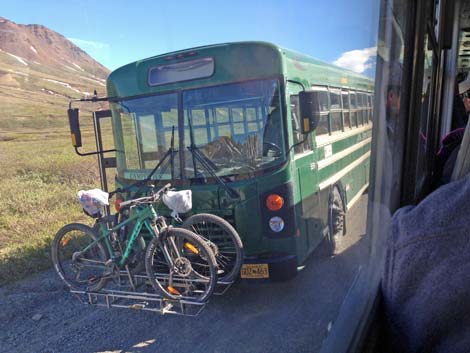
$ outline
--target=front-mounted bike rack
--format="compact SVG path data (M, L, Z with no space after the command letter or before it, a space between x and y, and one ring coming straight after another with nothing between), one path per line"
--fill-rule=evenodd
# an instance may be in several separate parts
M144 292L135 292L120 290L109 290L105 289L99 292L92 292L71 290L71 293L75 294L82 303L110 308L124 308L136 310L152 311L163 315L168 314L172 314L188 316L196 316L205 308L205 303L192 302L180 300L181 301L168 300L154 293Z
M120 271L119 276L119 280L108 284L108 288L104 288L99 291L76 290L72 289L69 291L73 294L84 304L104 307L109 308L122 308L155 312L164 315L168 314L188 316L196 316L200 314L207 303L202 303L185 300L171 300L163 297L154 291L152 287L147 281L147 276L143 274L133 275L132 278L133 284L126 271ZM233 282L226 282L218 281L213 295L223 295L229 288Z
M99 291L70 290L82 303L110 308L124 308L156 312L162 314L172 314L190 316L197 316L204 308L206 303L202 303L180 300L169 300L156 293L148 283L146 274L130 276L127 271L120 271L117 280L112 280L114 284L108 283L109 288L105 288ZM98 98L95 93L94 97L87 99L79 99L70 102L68 114L73 145L77 154L81 156L97 155L98 157L101 186L103 191L108 191L107 168L116 168L116 157L105 157L105 154L116 151L115 149L105 150L102 137L101 120L111 117L111 110L94 111L92 116L96 143L96 151L90 152L82 152L78 150L82 145L79 121L79 109L71 107L74 101L85 102L91 102L110 101L109 97ZM223 295L229 288L233 282L226 282L218 281L213 295ZM109 206L105 206L105 215L110 215Z

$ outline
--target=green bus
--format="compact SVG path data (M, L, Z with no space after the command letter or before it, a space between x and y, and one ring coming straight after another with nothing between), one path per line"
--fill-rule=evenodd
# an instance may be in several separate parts
M234 225L243 240L245 255L241 278L257 278L286 279L295 275L297 268L324 239L328 250L334 253L339 235L345 232L345 213L367 188L368 183L372 125L372 105L373 81L365 77L270 43L260 42L238 42L199 47L156 56L129 64L112 72L106 83L117 158L111 162L100 153L102 171L109 166L117 168L116 185L123 187L143 179L160 163L152 178L154 184L171 182L177 189L190 188L193 194L193 213L211 213L221 216ZM106 116L104 112L95 112L95 118Z

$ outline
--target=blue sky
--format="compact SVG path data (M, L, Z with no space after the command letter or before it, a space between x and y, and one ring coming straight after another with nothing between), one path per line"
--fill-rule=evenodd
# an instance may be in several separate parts
M60 33L71 40L108 68L112 70L133 61L172 51L201 45L242 40L257 40L270 41L326 61L372 75L373 56L377 38L379 0L278 0L266 1L262 0L210 1L205 0L189 1L104 0L92 1L43 0L39 1L13 0L0 0L0 15L19 24L42 24Z

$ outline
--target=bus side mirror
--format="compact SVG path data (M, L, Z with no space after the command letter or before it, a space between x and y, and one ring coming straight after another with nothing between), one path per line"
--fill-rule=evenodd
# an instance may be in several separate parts
M314 91L303 91L299 93L299 103L301 122L301 130L302 134L307 134L314 131L318 124L319 118L319 105L318 92Z
M68 114L70 128L72 141L72 145L77 148L82 146L81 135L79 121L79 111L78 107L73 109L71 108L67 110Z

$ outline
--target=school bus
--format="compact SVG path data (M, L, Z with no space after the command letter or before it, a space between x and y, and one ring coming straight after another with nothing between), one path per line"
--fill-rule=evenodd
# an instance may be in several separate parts
M328 252L335 253L342 235L346 234L345 214L368 186L372 122L373 81L368 78L270 43L260 42L237 42L193 48L156 56L126 65L112 72L106 82L110 112L96 112L95 118L100 141L99 120L103 117L111 116L116 158L106 158L100 153L100 165L103 178L107 167L117 167L116 185L124 187L144 178L158 165L151 178L153 184L170 182L177 188L190 188L193 194L193 213L206 212L221 216L234 225L243 240L245 255L240 277L283 279L292 277L311 252L323 241Z

